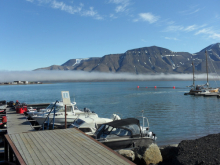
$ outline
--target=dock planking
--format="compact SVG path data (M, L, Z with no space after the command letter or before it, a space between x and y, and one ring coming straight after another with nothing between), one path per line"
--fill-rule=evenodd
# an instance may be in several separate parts
M46 165L55 164L59 165L66 164L82 165L86 164L91 165L99 165L108 164L113 165L124 164L134 164L117 153L85 134L79 130L74 128L68 129L59 129L53 130L35 131L30 125L26 118L23 114L17 114L15 110L11 108L7 108L6 112L8 121L7 122L7 129L6 142L5 149L8 153L8 145L12 149L13 154L17 157L17 161L21 164L26 164L37 165L41 164ZM9 156L4 157L7 162L10 157L10 149L9 152Z
M30 124L26 119L26 117L22 114L20 114L16 113L15 109L11 108L7 108L6 110L7 118L7 130L8 134L11 134L25 132L34 131L34 130L30 125Z
M69 129L64 129L50 130L21 133L11 134L5 136L11 139L17 150L13 153L18 153L23 159L26 164L61 164L65 165L69 164L82 165L86 164L91 165L96 165L100 164L101 165L105 164L116 165L120 164L122 165L131 164L135 164L121 156L114 151L108 148L102 144L93 139L79 130L74 128Z

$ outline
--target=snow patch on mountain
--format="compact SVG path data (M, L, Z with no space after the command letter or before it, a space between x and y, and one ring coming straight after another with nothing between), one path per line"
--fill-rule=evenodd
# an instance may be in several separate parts
M76 59L76 62L71 66L74 66L81 63L81 61L88 60L90 58L82 58L80 59Z

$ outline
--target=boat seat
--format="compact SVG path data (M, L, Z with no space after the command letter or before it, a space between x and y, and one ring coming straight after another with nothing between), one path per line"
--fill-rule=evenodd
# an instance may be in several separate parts
M117 131L112 131L111 134L119 135L121 130L119 129L115 130Z
M125 130L121 130L119 136L127 136L129 133L129 131Z

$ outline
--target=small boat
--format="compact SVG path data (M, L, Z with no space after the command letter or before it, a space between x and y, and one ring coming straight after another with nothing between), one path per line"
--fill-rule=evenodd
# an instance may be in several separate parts
M28 108L26 114L31 117L35 115L39 115L49 113L51 112L52 114L55 108L57 112L58 111L61 109L65 110L63 109L65 108L63 102L61 101L58 102L57 102L55 106L55 102L50 103L49 106L44 109L38 109L31 107ZM77 102L74 102L70 103L72 107L69 108L74 109L71 111L76 111L74 112L78 113L82 112L77 108L76 103Z
M61 125L65 124L65 107L63 103L64 102L53 102L45 109L40 110L42 111L36 112L28 112L29 117L31 113L31 118L37 121L39 125L41 125L46 122L47 123L51 123L53 120L56 125ZM66 108L66 121L68 125L72 123L77 117L78 119L78 115L85 116L89 116L94 117L98 116L96 113L92 112L87 108L83 108L85 109L83 111L78 109L75 105L76 103L74 102L70 104L72 105L67 105Z
M79 117L67 128L77 128L85 133L89 135L93 135L96 131L102 124L117 120L118 120L122 119L117 115L115 114L114 113L110 119L108 118L101 118L97 116L91 116L79 115Z
M5 110L7 108L7 104L6 100L2 100L4 101L0 101L0 110Z
M196 93L193 94L196 96L216 96L220 94L219 92L219 88L206 88Z
M194 68L194 64L192 61L193 75L193 84L191 86L187 86L187 87L191 87L190 91L188 93L184 93L184 95L189 95L202 96L211 94L211 95L220 93L219 92L219 88L213 88L209 87L208 71L208 64L207 55L207 51L205 51L206 57L206 65L207 79L207 83L203 85L196 85L195 87L195 83Z
M142 127L140 126L140 122L138 119L134 118L128 118L126 119L117 120L101 125L99 128L92 137L94 138L108 147L114 150L124 149L133 148L137 147L142 146L148 147L150 144L155 143L156 137L156 136L153 132L149 131L149 127Z
M49 124L52 123L58 125L64 125L65 123L69 125L70 124L80 115L90 116L94 117L98 116L96 113L92 112L87 108L84 108L84 110L79 110L76 106L76 102L71 102L70 99L69 91L61 91L62 101L59 101L53 102L45 109L40 110L36 112L37 111L32 112L29 110L30 112L27 113L29 117L27 118L30 119L34 119L39 125L43 125L45 123Z

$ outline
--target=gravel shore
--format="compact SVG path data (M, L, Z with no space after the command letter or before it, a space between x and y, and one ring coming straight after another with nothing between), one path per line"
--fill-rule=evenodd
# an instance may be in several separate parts
M220 133L218 134L211 134L207 136L198 139L192 140L184 140L179 143L178 147L168 147L169 151L168 155L170 155L162 162L158 164L161 165L220 165ZM167 152L166 155L167 157Z

